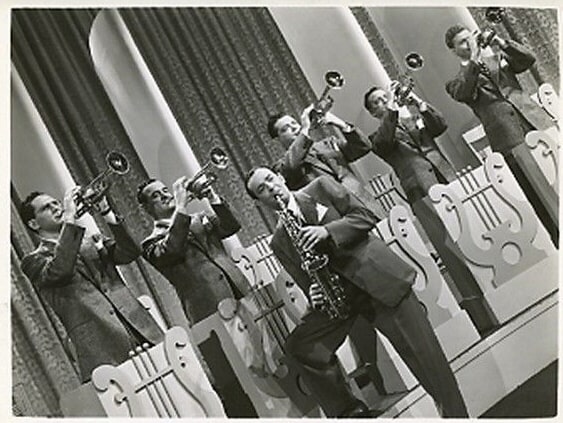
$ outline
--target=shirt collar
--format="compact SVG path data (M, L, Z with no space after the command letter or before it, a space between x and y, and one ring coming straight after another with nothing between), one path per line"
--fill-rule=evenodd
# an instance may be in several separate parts
M290 194L289 197L288 205L287 206L289 210L293 212L295 216L305 221L303 214L293 194Z
M154 221L154 225L153 234L160 234L168 230L170 227L172 223L172 218L165 218Z

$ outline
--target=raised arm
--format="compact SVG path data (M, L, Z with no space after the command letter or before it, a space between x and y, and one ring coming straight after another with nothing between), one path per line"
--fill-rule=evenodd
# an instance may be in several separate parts
M479 66L474 61L470 61L466 64L461 66L461 70L454 79L446 83L446 90L451 97L458 102L469 103L476 100L478 92L477 89L477 84L479 72Z
M134 240L128 230L126 229L122 218L119 216L116 223L108 223L113 235L113 239L108 239L104 240L104 244L108 251L112 262L117 265L130 263L140 256L141 250L138 245Z
M221 239L231 236L238 232L241 228L239 221L237 220L228 204L223 201L223 199L219 198L218 202L210 202L214 212L209 218L213 228L216 232L218 237Z
M447 128L447 124L443 116L439 111L429 104L425 103L427 107L423 109L419 109L425 126L428 132L433 138L438 136L445 132Z
M524 46L516 42L509 40L501 40L505 43L500 42L499 44L503 52L502 56L508 63L511 70L515 73L520 73L529 69L535 62L535 57L531 51Z
M341 151L348 162L352 162L362 157L371 151L371 143L368 137L361 131L353 126L346 124L347 126L342 127L341 129L344 139L339 139L338 146Z
M33 284L39 289L60 286L70 283L74 272L75 266L85 229L81 227L70 224L64 224L57 243L52 252L47 250L43 251L37 251L23 258L21 266L23 271Z
M185 252L185 241L188 234L191 220L189 215L182 213L175 213L169 228L161 233L155 233L143 241L142 246L143 256L152 264L159 269L183 260Z
M384 117L382 119L379 126L375 132L369 136L374 153L380 155L385 155L394 149L396 145L395 132L398 121L398 110L388 110Z

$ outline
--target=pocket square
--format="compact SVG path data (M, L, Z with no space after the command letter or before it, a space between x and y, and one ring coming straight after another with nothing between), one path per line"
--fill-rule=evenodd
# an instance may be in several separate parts
M328 209L327 207L319 203L316 204L316 209L317 213L318 221L321 221L325 215Z

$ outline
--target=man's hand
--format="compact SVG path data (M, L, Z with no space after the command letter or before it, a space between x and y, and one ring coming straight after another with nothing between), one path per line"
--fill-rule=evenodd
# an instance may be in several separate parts
M187 189L188 179L185 175L176 180L173 184L173 194L175 199L176 209L179 212L183 214L188 215L187 207L189 202L189 197Z
M321 308L326 301L326 299L322 289L320 285L316 283L314 283L310 285L308 294L310 301L312 307L317 309Z
M428 108L427 103L423 100L413 91L410 92L408 99L409 104L413 104L418 108L420 112L425 112Z
M63 203L63 220L65 223L74 224L76 223L76 217L75 217L77 209L76 198L81 190L81 186L76 186L66 191L64 196Z
M301 115L301 131L304 135L308 137L311 125L311 123L310 114L314 107L314 104L311 104L304 109Z
M212 204L218 204L222 201L220 196L214 190L212 185L209 185L208 187L204 189L201 193L202 198L207 198L211 205Z
M496 45L500 47L502 49L506 48L507 44L506 40L505 40L497 35L495 34L491 40L490 44L492 45Z
M298 247L304 250L304 251L308 251L315 247L319 242L324 240L328 238L329 234L327 230L324 226L306 226L301 228L299 235L298 242Z
M104 194L97 203L93 205L93 209L92 210L96 212L101 214L106 222L113 224L117 224L117 218L113 212L108 200Z

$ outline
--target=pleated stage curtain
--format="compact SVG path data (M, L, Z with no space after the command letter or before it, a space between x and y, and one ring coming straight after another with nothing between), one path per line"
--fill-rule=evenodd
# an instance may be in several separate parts
M527 92L534 93L540 84L548 82L558 91L560 78L559 69L559 33L557 9L553 8L505 8L505 14L501 23L493 25L485 19L486 7L470 7L469 10L481 29L491 25L503 37L517 41L531 49L536 57L536 63L530 71L522 74L521 82Z
M391 79L395 79L403 73L383 37L365 7L351 7L350 9L356 19L369 43L379 59L384 69Z
M263 8L145 8L141 9L120 9L120 13L195 155L200 163L207 163L209 151L216 146L223 148L229 156L230 166L219 174L217 189L237 211L243 229L238 233L242 243L247 246L255 236L272 231L274 220L272 213L256 206L244 190L243 176L251 167L271 163L284 152L280 145L269 138L266 128L268 116L276 112L286 111L297 116L306 105L314 100L314 94L267 9Z
M96 11L91 9L72 10L68 9L21 9L12 12L12 60L55 144L75 181L83 185L106 168L105 157L110 150L119 150L129 158L131 170L127 175L118 178L109 191L109 196L116 210L125 217L128 226L139 242L146 233L146 228L151 225L145 214L139 212L136 199L136 187L147 175L126 134L94 70L88 46L88 36ZM13 207L11 216L12 240L12 318L13 326L12 341L14 382L13 387L14 411L26 415L59 415L58 396L78 385L70 357L72 349L64 331L47 307L43 307L34 290L19 268L21 257L34 248L17 212ZM156 302L169 326L178 325L187 327L187 321L174 289L152 266L139 258L135 263L120 267L127 283L136 295L149 294ZM12 200L16 202L28 194L12 192ZM97 224L103 232L108 233L104 221L97 218Z

